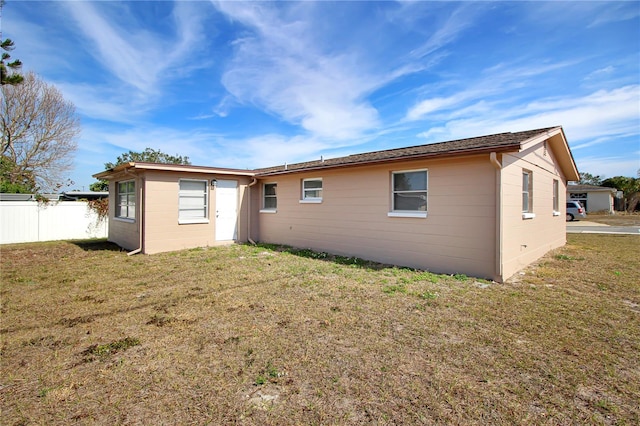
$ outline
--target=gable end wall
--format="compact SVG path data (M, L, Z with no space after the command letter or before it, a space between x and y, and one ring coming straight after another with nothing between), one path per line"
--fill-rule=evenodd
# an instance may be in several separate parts
M563 246L566 242L565 204L566 198L566 180L561 171L551 149L542 142L523 147L519 153L502 155L501 177L503 194L502 247L503 278L507 279L521 269L538 259L550 250ZM529 219L522 219L522 173L525 168L533 173L533 212L536 217ZM559 181L559 215L553 216L553 179Z

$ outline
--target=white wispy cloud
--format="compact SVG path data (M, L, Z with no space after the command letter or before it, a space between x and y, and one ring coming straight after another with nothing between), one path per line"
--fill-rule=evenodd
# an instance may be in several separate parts
M337 44L334 37L330 44L323 37L324 29L317 5L304 3L286 4L244 3L224 2L213 2L219 10L231 19L244 25L251 31L235 41L235 54L223 77L223 83L229 92L241 103L250 103L299 126L310 135L341 143L379 130L382 125L378 111L367 98L373 91L403 76L422 70L431 63L430 55L455 39L470 23L469 13L456 10L445 20L434 23L431 36L417 47L397 45L391 55L384 55L365 40L357 39L345 28L345 43Z
M465 4L463 3L451 13L442 24L436 23L434 31L420 47L409 53L414 57L421 58L427 56L445 47L458 39L473 23L476 16L484 9L477 4L469 3Z
M420 100L408 109L404 121L414 121L424 119L430 119L431 114L440 119L455 118L461 115L473 105L475 110L481 105L486 107L487 101L500 96L500 101L493 101L503 103L517 91L517 89L527 85L527 81L574 64L570 60L556 63L531 65L527 66L519 64L520 61L511 63L499 63L481 72L476 78L469 80L459 79L445 88L431 85L427 86L421 90L425 99ZM453 85L465 87L464 89L447 96L440 96L440 92L451 92Z
M586 80L590 80L596 78L600 78L611 75L615 70L615 67L614 67L610 65L605 67L596 70L590 73L586 76L583 78Z
M447 122L419 135L431 141L436 141L433 137L454 139L475 135L524 130L545 127L552 125L563 125L571 142L576 142L619 135L638 134L639 124L640 86L632 85L610 90L602 90L583 96L573 97L567 96L543 99L534 102L517 105L509 104L501 106L496 104L484 114L476 112Z
M190 8L188 3L179 2L175 4L172 16L167 18L172 24L165 26L174 29L173 33L162 33L140 26L138 21L132 16L128 5L119 3L101 2L61 2L87 42L83 47L101 64L106 73L114 77L120 82L147 96L157 96L167 81L167 77L176 72L185 72L185 67L194 66L193 61L185 62L201 37L201 17ZM114 85L113 80L105 76L104 81Z
M176 82L181 83L197 71L210 65L212 60L204 55L208 46L203 25L210 7L201 3L187 2L167 3L166 12L161 22L146 23L134 5L112 2L56 2L47 4L38 12L49 21L58 23L55 29L65 28L64 35L59 31L47 31L47 26L35 26L20 16L17 20L20 46L28 49L28 54L21 57L29 69L33 66L50 82L55 85L83 116L104 121L132 124L155 111L158 107L181 101L180 94L176 94ZM206 32L211 33L215 30L208 27Z
M229 92L240 102L248 102L279 116L288 122L298 124L310 134L339 139L354 138L362 132L379 126L377 112L363 97L376 85L365 72L357 73L351 58L345 55L326 54L313 38L320 36L312 29L312 22L302 20L303 10L288 10L294 16L284 16L268 4L220 2L215 5L229 17L242 23L251 30L251 34L235 41L236 52L223 77L223 83ZM302 9L299 4L291 9Z

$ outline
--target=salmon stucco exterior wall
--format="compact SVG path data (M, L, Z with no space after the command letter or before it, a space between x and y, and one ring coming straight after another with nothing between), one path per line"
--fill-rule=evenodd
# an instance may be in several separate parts
M446 273L464 273L475 276L495 278L495 172L487 154L459 159L416 161L282 175L263 179L259 190L263 191L265 183L277 183L277 210L259 212L259 238L261 242L284 244L399 265L426 269ZM427 217L388 217L391 207L391 173L410 170L428 170ZM302 179L321 178L323 190L322 202L308 204L300 202Z
M520 152L503 155L500 176L503 194L502 209L502 243L499 250L502 254L502 268L501 275L506 279L552 249L563 246L566 242L566 226L564 213L566 196L566 179L559 168L553 152L545 141L537 141L522 147ZM522 212L523 200L523 171L530 171L532 176L533 208L534 217L524 218ZM553 180L558 181L558 204L559 210L554 213L553 204Z
M245 195L249 179L245 177L225 177L217 175L201 174L183 174L151 171L146 173L146 215L144 219L144 228L145 236L144 253L151 254L166 251L171 251L199 247L214 246L236 241L247 241L247 199ZM216 238L216 198L217 186L208 184L209 200L208 223L180 223L178 215L179 211L179 202L178 193L180 179L212 181L225 179L238 182L237 201L238 220L237 225L237 236L235 240L225 240L221 241Z
M135 209L135 218L117 218L116 211L117 198L112 196L109 208L110 227L108 240L116 243L128 251L139 250L143 253L148 254L192 248L227 244L237 242L248 241L248 207L247 188L252 179L245 176L230 176L205 173L179 173L164 171L145 170L135 173L114 175L114 180L110 181L110 194L117 194L117 182L134 180L136 192ZM237 181L237 229L236 238L222 241L216 238L216 186L208 182L219 180ZM199 223L179 223L179 184L180 180L207 181L208 199L208 209L206 221Z

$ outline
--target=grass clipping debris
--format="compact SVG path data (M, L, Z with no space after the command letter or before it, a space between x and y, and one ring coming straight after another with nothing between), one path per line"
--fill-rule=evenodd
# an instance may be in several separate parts
M640 240L635 236L571 234L567 246L551 253L504 285L460 275L450 276L373 264L362 260L282 247L242 245L131 257L105 242L60 242L3 246L1 301L2 370L0 388L3 424L276 424L638 424L640 420Z

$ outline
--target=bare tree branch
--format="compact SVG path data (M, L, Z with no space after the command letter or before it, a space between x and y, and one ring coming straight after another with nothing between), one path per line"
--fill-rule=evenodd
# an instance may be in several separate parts
M80 121L76 114L74 105L64 99L61 93L53 86L47 84L32 73L27 73L20 85L2 85L2 99L0 103L0 111L2 131L2 137L0 153L14 163L16 168L14 174L18 176L32 173L41 190L54 190L65 179L65 172L69 171L73 164L73 155L77 148L76 140L80 133Z

